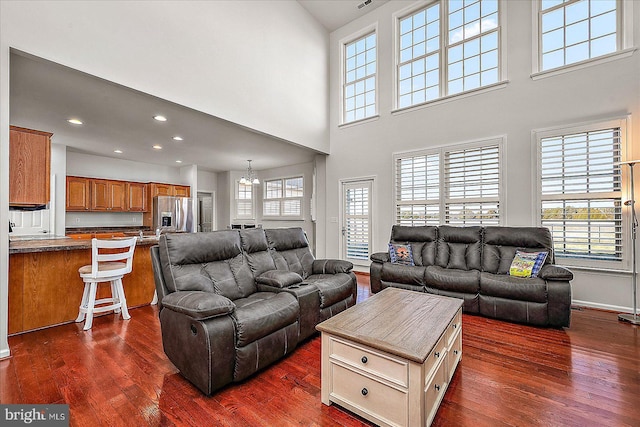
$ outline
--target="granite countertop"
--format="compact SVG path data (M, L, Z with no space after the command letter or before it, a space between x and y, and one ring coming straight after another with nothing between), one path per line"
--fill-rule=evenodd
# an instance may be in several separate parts
M10 236L9 249L9 254L42 252L72 250L90 249L92 245L91 239L76 239L65 237L57 237L46 239L21 240L17 237L14 241ZM146 245L152 245L158 243L158 238L154 235L149 236L139 237L136 244L139 246Z

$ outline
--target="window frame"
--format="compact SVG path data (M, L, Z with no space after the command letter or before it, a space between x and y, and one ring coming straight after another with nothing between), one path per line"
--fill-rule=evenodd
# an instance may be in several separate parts
M263 220L278 220L289 221L304 220L304 217L305 183L304 175L293 175L284 177L268 179L263 179L263 197L262 216ZM295 179L302 179L302 196L290 197L292 196L286 197L286 187L285 185L287 180L292 180ZM300 213L297 215L284 215L284 206L287 201L299 201L300 207ZM267 197L267 188L269 182L276 182L279 181L281 185L281 197ZM279 202L279 215L266 214L264 209L266 202Z
M498 176L499 181L497 198L498 210L497 224L482 224L486 225L503 225L506 217L505 189L506 185L504 175L506 136L503 135L449 145L443 145L428 149L393 153L393 174L394 178L393 189L393 212L394 224L400 224L399 217L399 206L404 205L425 205L438 206L438 222L426 223L426 225L449 225L460 226L457 222L449 222L447 206L455 203L459 200L462 204L465 199L451 198L446 194L447 186L445 169L446 165L445 158L448 153L496 146L498 150L497 158ZM398 198L399 187L398 182L398 160L423 156L438 155L438 198L421 200L416 203L412 200L403 203ZM489 202L494 199L476 198L477 203Z
M256 199L255 194L254 184L250 183L246 184L241 184L239 179L236 179L234 189L234 220L246 220L248 219L255 220L256 217L255 200ZM251 213L248 215L240 215L238 209L240 200L245 201L250 200L251 209ZM251 199L239 199L241 185L251 188Z
M379 115L379 49L378 24L376 22L344 38L339 41L340 61L340 105L339 112L340 116L338 122L340 127L347 126L377 119ZM346 88L347 84L346 79L346 46L361 39L368 37L371 33L376 35L376 48L375 59L376 69L373 75L375 78L375 111L373 115L350 121L346 121ZM372 76L365 76L365 80Z
M625 116L595 121L564 125L541 129L532 130L532 145L535 153L533 166L534 174L535 204L531 207L535 213L535 225L542 227L542 203L544 199L542 192L542 175L541 140L548 138L620 128L620 158L622 162L627 158L631 121L629 116ZM575 258L556 255L556 263L572 267L597 270L618 271L629 271L631 267L630 257L631 245L629 241L631 215L628 208L622 205L621 210L621 226L622 252L620 260L604 260L585 257L581 258ZM622 203L630 197L629 179L628 168L621 168L620 175L621 184L620 197ZM550 199L562 199L559 197L550 197ZM598 199L598 196L591 199Z
M410 6L393 14L394 28L394 46L393 87L393 106L392 113L397 114L422 108L495 90L504 88L508 85L507 72L507 53L505 48L507 37L507 0L498 0L498 56L498 81L484 86L449 94L448 89L448 63L447 52L450 45L448 41L448 2L444 0L433 0L428 2ZM400 58L400 21L407 17L431 6L436 3L440 3L440 22L446 25L440 25L439 66L439 78L440 96L434 99L400 108L400 82L399 78ZM447 93L442 95L444 87Z
M629 57L637 50L633 45L633 6L634 0L616 0L617 4L617 27L616 31L617 37L617 51L591 58L547 70L541 70L542 62L541 42L542 32L542 11L541 6L542 0L536 0L531 2L532 6L532 68L531 79L536 80L582 69L595 65L601 64Z

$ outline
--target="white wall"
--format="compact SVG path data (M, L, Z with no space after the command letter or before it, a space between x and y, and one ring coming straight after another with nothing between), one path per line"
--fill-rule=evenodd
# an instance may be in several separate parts
M632 113L633 157L640 158L640 53L636 52L630 57L535 81L531 79L532 65L532 7L529 1L509 1L507 5L507 37L506 50L508 86L504 88L408 112L392 114L393 99L394 35L393 13L405 7L409 2L389 2L360 19L332 33L330 37L330 132L331 154L327 158L325 187L327 193L326 218L340 217L338 180L347 178L376 175L377 194L374 233L374 251L385 251L394 218L392 153L459 143L506 134L504 182L506 198L503 212L505 225L535 225L536 215L533 205L534 192L531 130L566 124L570 124ZM378 87L379 119L356 125L339 128L341 81L340 55L342 50L339 41L373 24L378 25ZM607 280L602 280L602 273L576 270L576 278L573 282L574 300L584 304L615 309L632 306L629 274L607 274ZM340 235L337 223L326 222L326 256L339 254ZM640 46L640 3L634 6L635 46Z

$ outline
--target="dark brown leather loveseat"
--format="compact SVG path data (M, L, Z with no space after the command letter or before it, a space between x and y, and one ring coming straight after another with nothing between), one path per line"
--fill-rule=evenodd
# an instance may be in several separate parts
M371 290L374 294L387 287L395 287L464 299L463 311L510 321L542 326L568 327L570 323L571 290L570 281L574 276L569 270L555 265L552 238L548 228L528 227L478 227L426 226L413 227L394 225L391 234L391 243L411 245L415 266L392 264L388 253L371 254L372 263L370 269ZM529 252L545 251L549 254L537 277L524 278L509 276L509 269L517 249Z
M160 237L158 245L151 248L152 263L160 308L160 319L164 351L181 374L207 395L229 383L240 381L289 353L303 340L315 333L315 325L355 304L357 287L352 263L336 260L316 260L309 249L308 242L302 228L230 230L190 234L167 234Z

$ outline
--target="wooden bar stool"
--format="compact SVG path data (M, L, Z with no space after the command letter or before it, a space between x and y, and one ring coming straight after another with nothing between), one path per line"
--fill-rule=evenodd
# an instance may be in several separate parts
M92 239L92 264L81 267L79 273L85 284L82 300L76 322L81 322L85 320L84 330L91 329L94 314L113 310L115 314L121 312L123 319L130 319L122 283L122 277L132 271L132 263L137 237L127 239L105 240ZM110 282L111 290L111 298L105 298L96 300L97 284L103 282Z

